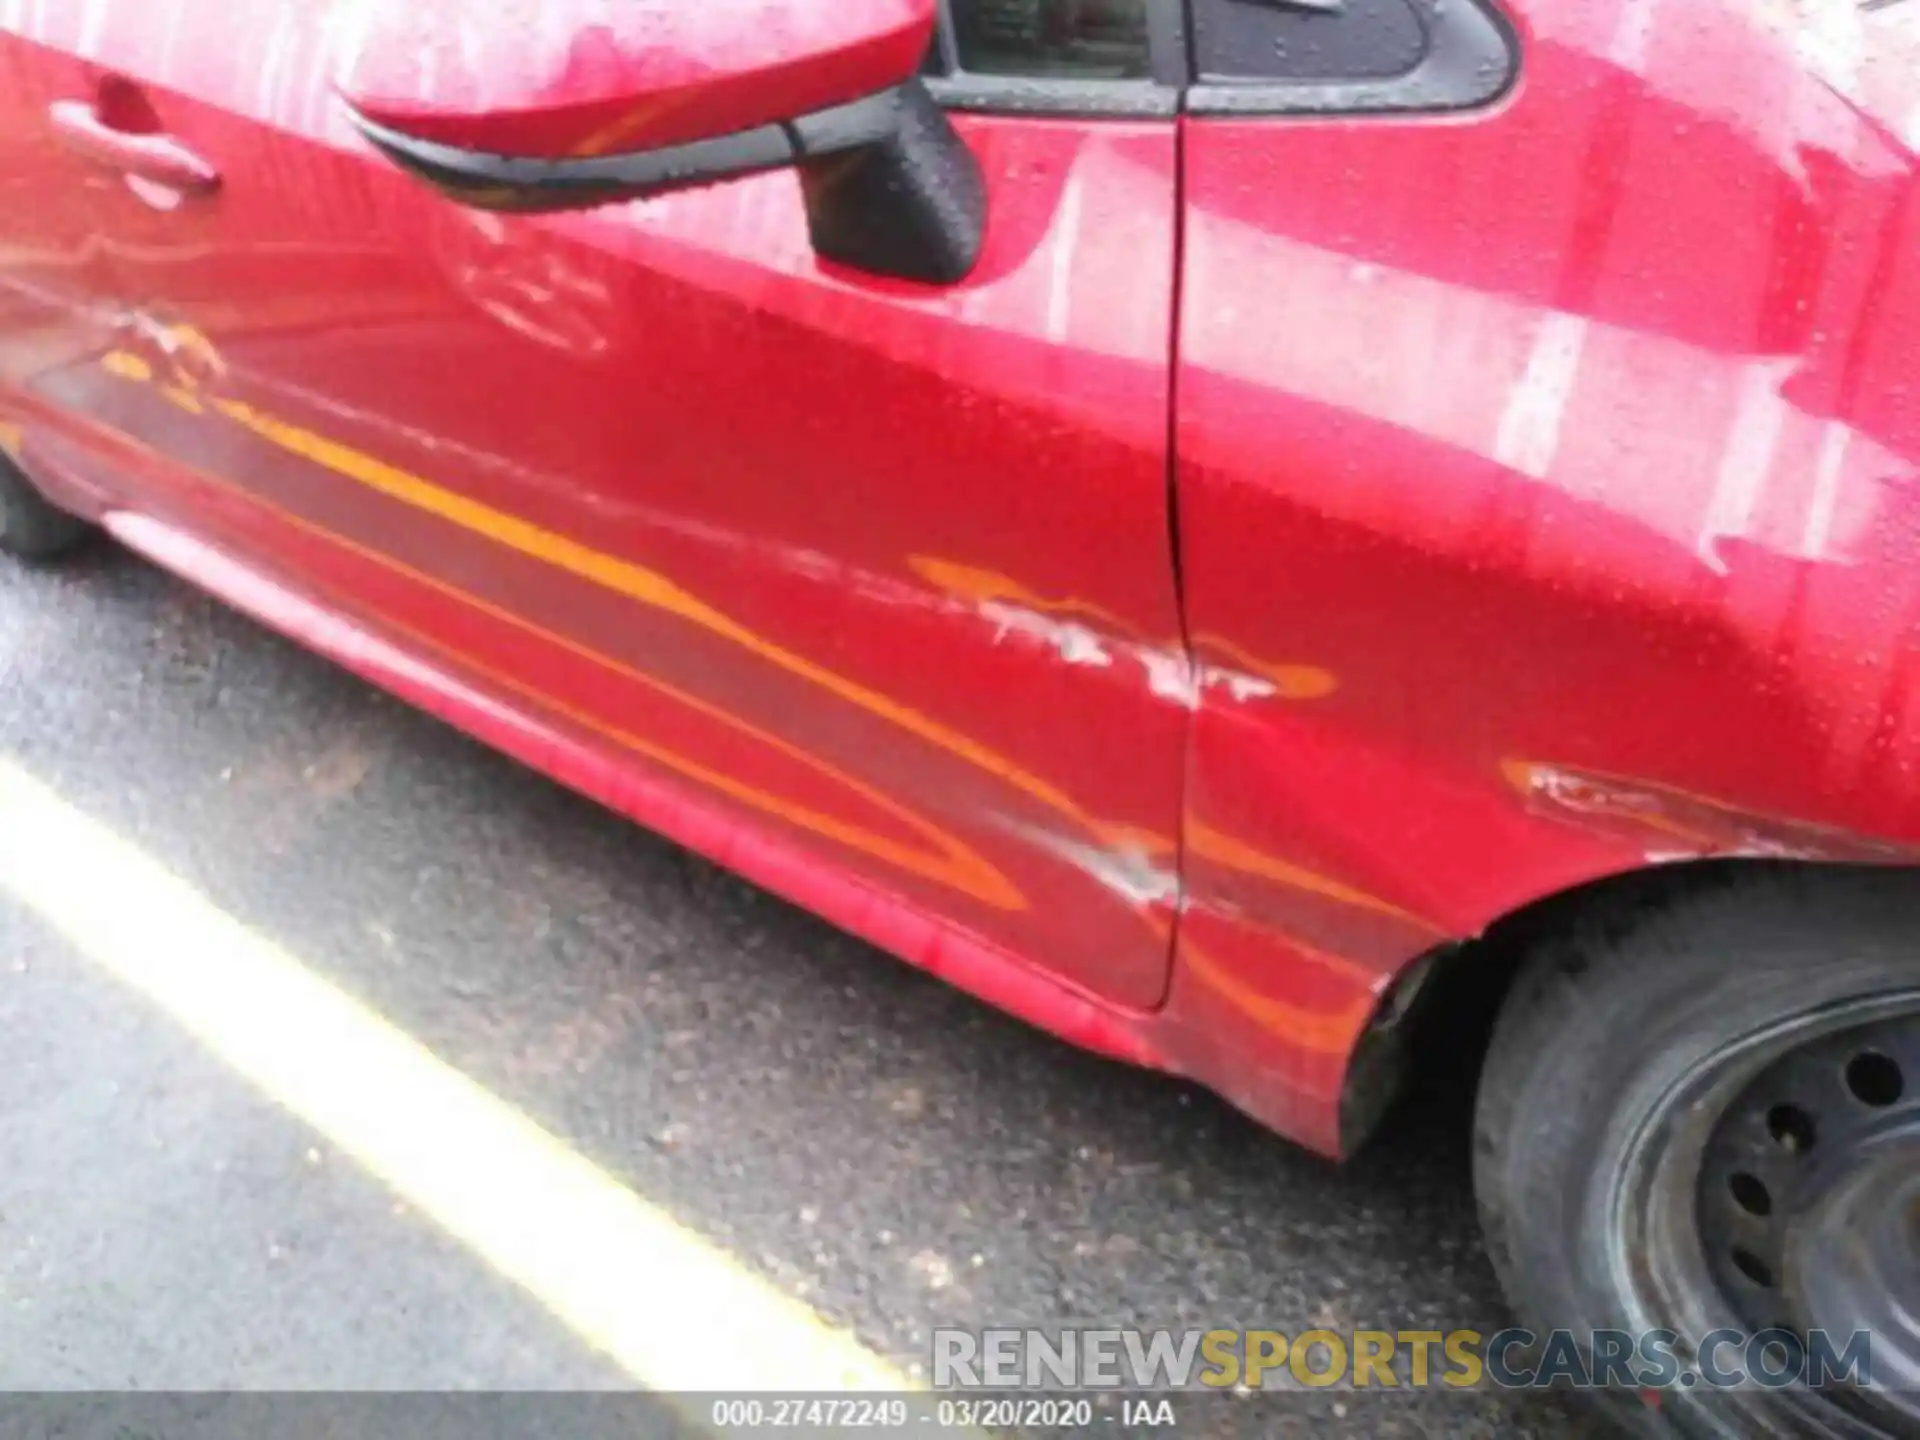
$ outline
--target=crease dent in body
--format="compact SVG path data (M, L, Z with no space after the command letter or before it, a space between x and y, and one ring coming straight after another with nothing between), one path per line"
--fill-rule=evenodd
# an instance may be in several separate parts
M1186 710L1197 710L1208 688L1222 690L1234 703L1243 704L1279 697L1282 687L1270 679L1236 669L1200 663L1182 647L1143 644L1100 633L1082 624L1001 601L986 601L977 612L996 629L995 644L1015 635L1054 651L1066 665L1114 670L1122 659L1140 668L1150 694Z
M1078 840L1046 829L1003 817L999 822L1003 828L1081 872L1138 910L1179 909L1184 906L1184 887L1177 869L1156 859L1143 844L1133 841L1105 844Z

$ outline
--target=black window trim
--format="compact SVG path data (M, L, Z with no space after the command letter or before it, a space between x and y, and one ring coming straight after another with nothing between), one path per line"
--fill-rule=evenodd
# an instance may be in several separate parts
M1231 0L1149 0L1150 78L1111 80L984 75L960 69L949 0L940 0L940 72L924 77L933 96L949 109L990 113L1114 118L1196 116L1281 117L1455 112L1492 106L1512 88L1519 72L1520 46L1517 31L1495 0L1416 0L1433 41L1422 63L1406 75L1362 81L1201 80L1193 74L1188 32L1190 7Z
M1185 92L1185 111L1197 115L1271 115L1312 116L1450 112L1483 108L1497 102L1510 90L1518 76L1520 48L1517 31L1493 0L1412 0L1431 40L1420 64L1404 75L1361 81L1284 82L1197 79Z

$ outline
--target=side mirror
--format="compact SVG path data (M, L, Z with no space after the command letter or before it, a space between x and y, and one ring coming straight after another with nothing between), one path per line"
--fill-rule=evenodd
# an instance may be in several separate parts
M884 275L939 284L963 280L977 261L985 226L985 189L978 163L916 77L934 34L939 0L531 0L486 7L464 0L363 0L365 29L338 86L363 133L392 161L466 206L524 212L584 209L792 166L800 174L814 246L823 258Z

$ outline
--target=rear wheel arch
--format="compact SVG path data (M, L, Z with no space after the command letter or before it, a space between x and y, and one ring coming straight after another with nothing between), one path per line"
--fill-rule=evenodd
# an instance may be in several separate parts
M1497 1020L1527 961L1554 939L1587 929L1603 935L1656 908L1702 893L1792 877L1816 884L1850 874L1905 872L1920 878L1920 866L1876 866L1836 861L1723 856L1612 872L1532 899L1504 913L1473 938L1436 947L1412 962L1383 994L1371 1024L1355 1050L1342 1103L1343 1151L1359 1149L1407 1089L1431 1085L1477 1087Z

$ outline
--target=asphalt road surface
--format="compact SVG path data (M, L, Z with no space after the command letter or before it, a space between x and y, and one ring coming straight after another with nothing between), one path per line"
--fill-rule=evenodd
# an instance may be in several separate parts
M741 1266L907 1368L926 1361L935 1326L1498 1329L1504 1316L1476 1231L1459 1094L1416 1095L1367 1154L1340 1170L1287 1146L1192 1087L1083 1056L931 980L460 737L111 547L52 572L0 567L0 759L132 847ZM20 900L0 900L0 1389L587 1389L629 1386L633 1376L528 1289L415 1206ZM1315 1394L1242 1421L1215 1408L1188 1433L1558 1436L1577 1424L1557 1401L1490 1393ZM668 1287L644 1301L670 1317L682 1300ZM103 875L98 905L124 903ZM723 1354L737 1336L696 1338Z

